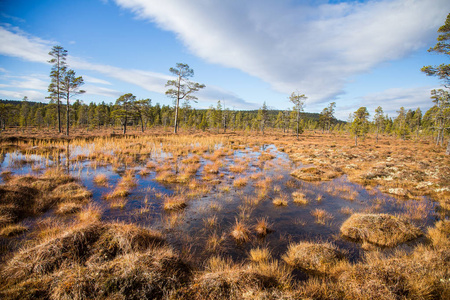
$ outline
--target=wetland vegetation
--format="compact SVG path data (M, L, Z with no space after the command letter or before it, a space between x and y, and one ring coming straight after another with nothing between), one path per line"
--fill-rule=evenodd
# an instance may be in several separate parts
M443 149L423 139L420 143L386 136L368 137L356 147L351 136L346 134L304 132L298 140L295 135L267 130L263 136L247 132L210 133L206 132L182 132L176 135L160 129L154 129L143 134L138 131L123 136L102 132L86 137L43 139L25 135L20 138L4 137L1 143L0 232L2 297L11 299L38 298L60 299L65 298L170 298L203 299L207 298L254 299L302 298L319 299L400 299L443 299L449 296L450 223L448 219L450 159Z
M114 105L70 103L69 95L82 94L83 80L65 66L66 50L56 45L51 53L53 65L49 90L53 103L31 105L26 101L0 104L0 298L5 299L386 299L450 299L450 140L445 154L444 143L450 123L450 94L443 90L432 90L433 107L425 113L400 108L396 120L386 117L381 107L377 109L372 123L366 107L359 108L347 123L334 119L335 102L330 103L319 116L302 113L305 95L293 92L289 100L295 105L293 111L270 111L265 104L256 112L232 112L218 105L207 110L195 110L179 100L196 100L193 94L205 86L188 80L194 73L185 63L169 70L178 80L168 80L166 94L175 101L175 108L152 106L149 99L138 100L130 93L122 95ZM437 45L429 50L448 54L449 15ZM425 68L421 71L448 81L448 64ZM61 102L66 97L66 118ZM61 134L65 118L66 134ZM173 124L174 134L167 130Z

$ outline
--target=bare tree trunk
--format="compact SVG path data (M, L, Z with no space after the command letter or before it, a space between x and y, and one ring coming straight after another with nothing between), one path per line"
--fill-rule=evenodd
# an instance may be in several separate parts
M357 133L355 136L355 146L358 146L357 139Z
M175 110L175 118L174 131L175 135L177 133L178 125L178 118L179 102L179 97L177 97L177 100Z
M446 154L446 155L450 155L450 137L447 145Z
M61 125L60 110L60 102L59 95L58 93L57 108L57 116L58 128L60 134L62 131ZM59 91L58 92L59 94Z
M66 120L67 124L66 125L66 135L69 136L69 130L70 114L69 116L70 112L69 97L69 93L67 93L67 113Z

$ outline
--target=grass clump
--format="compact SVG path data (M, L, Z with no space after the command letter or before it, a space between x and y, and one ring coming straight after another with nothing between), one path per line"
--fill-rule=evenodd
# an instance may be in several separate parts
M81 203L73 202L64 202L59 204L58 204L57 208L55 212L58 214L67 215L76 213L80 211L83 205Z
M9 224L11 225L6 225L6 226L0 229L0 236L9 237L19 235L27 231L28 231L28 227L25 226L21 224Z
M236 219L235 224L231 233L231 236L238 242L247 242L249 239L249 235L250 231L249 231L248 227L243 221Z
M388 300L401 299L448 299L450 295L450 288L448 284L448 276L450 253L448 250L435 250L427 247L419 246L412 253L396 252L393 256L388 257L377 252L372 252L366 256L364 261L356 264L341 273L338 278L341 292L345 295L347 299L384 299Z
M92 196L92 193L77 183L73 182L71 182L59 186L55 188L52 192L52 196L56 198L61 199L65 201L77 201L82 202L88 199Z
M0 225L3 225L15 223L27 217L34 216L57 206L63 206L63 203L74 203L73 206L87 203L93 194L76 182L74 178L63 173L57 170L49 170L39 177L31 176L15 176L7 183L0 186L0 199L2 199L0 206Z
M106 187L108 184L108 177L104 174L99 174L94 177L93 181L96 185Z
M317 208L311 212L311 215L315 217L316 217L316 223L321 224L326 224L327 221L333 218L333 215L326 211L322 209Z
M346 261L345 255L340 251L332 243L323 243L301 242L299 243L289 245L287 253L283 256L283 260L289 265L293 267L308 271L322 273L329 273L334 266L343 261Z
M267 262L270 258L271 257L270 250L267 248L262 248L258 247L250 250L249 255L249 259L253 262L259 263L260 262Z
M275 206L287 206L288 204L287 196L284 194L274 198L272 202Z
M381 246L391 247L416 238L422 235L422 231L410 223L406 219L387 214L361 214L357 213L349 217L342 225L340 229L341 233L345 236L352 239L370 243Z
M432 227L428 228L427 235L435 247L449 248L450 246L450 220L445 219L437 222L436 221L435 227Z
M236 187L242 187L246 186L248 182L248 178L246 177L242 177L235 179L233 183L233 186Z
M164 209L168 211L175 211L183 209L187 206L186 202L187 202L186 198L182 195L174 195L170 196L166 196L164 202Z
M299 204L305 205L308 204L308 200L305 195L305 194L299 191L297 191L292 193L293 201L294 203Z
M260 218L262 219L257 219L257 223L255 227L255 229L258 235L262 237L263 237L272 232L271 227L270 229L271 225L269 223L267 218Z
M193 282L190 286L190 299L268 299L275 298L275 295L280 295L290 287L290 273L276 262L264 262L246 265L234 264L231 260L215 256L208 261L204 271L196 273Z
M172 249L167 246L159 232L129 224L117 223L108 224L97 222L86 224L81 224L49 238L42 240L35 245L21 250L8 260L2 270L0 297L9 299L28 298L63 299L87 299L91 298L104 299L118 298L137 299L161 299L168 290L176 291L187 282L190 272L189 268Z

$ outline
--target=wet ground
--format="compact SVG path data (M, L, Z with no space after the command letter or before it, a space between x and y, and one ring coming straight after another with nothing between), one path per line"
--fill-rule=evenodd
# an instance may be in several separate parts
M131 159L112 164L89 158L91 146L68 146L50 154L25 154L15 147L4 148L0 158L0 172L9 172L13 175L42 174L47 168L60 167L81 181L93 194L93 201L103 209L102 219L129 222L161 230L172 245L179 250L189 252L194 260L201 262L206 258L217 253L231 257L237 261L246 259L250 249L259 246L267 246L275 259L285 253L289 243L303 241L330 241L346 251L352 261L358 260L364 251L358 243L340 237L339 228L352 212L403 214L410 216L409 212L417 207L418 201L398 199L382 193L376 188L366 189L350 182L343 176L330 181L314 183L299 180L289 175L294 169L306 166L292 164L287 154L281 152L273 145L262 145L255 147L228 148L219 156L214 156L223 146L218 145L198 156L200 167L188 181L195 180L208 188L208 192L193 192L188 183L166 183L156 180L158 173L154 168L148 168L150 162L159 167L170 162L171 171L176 174L184 167L183 159L190 159L195 154L189 153L175 157L170 152L156 151L143 157L135 156ZM137 184L123 202L122 207L114 207L104 196L113 190L124 175L132 170ZM163 207L164 196L176 194L188 195L187 208L176 212L166 212ZM421 218L411 220L417 225L424 228L433 224L435 220L435 205L430 199L425 198L419 201L425 204L425 211ZM237 243L230 234L237 219L242 221L249 230L251 236L247 242ZM255 224L262 218L267 218L272 232L263 237L256 235ZM307 201L306 205L294 203L292 193L302 191ZM92 181L98 174L105 174L108 180L107 186L99 186ZM218 172L206 178L205 165L220 164ZM281 197L287 201L287 206L275 206L273 200ZM234 181L239 178L247 178L244 186L235 186ZM325 212L325 218L319 222L314 213ZM120 155L108 149L106 155ZM33 224L34 220L25 220L24 223ZM409 248L407 244L399 247Z

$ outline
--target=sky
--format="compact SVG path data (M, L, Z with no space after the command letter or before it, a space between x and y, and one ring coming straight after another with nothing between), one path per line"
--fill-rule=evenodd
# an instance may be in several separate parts
M77 96L84 103L97 102L114 103L121 94L132 93L139 99L151 98L152 104L173 105L172 100L165 95L167 81L173 78L169 69L179 63L188 64L194 71L193 81L205 84L206 88L197 93L198 101L190 104L195 108L207 108L220 100L222 105L230 109L259 109L265 101L272 110L293 108L288 96L293 92L307 95L304 110L308 112L320 112L331 102L336 102L336 117L344 121L361 106L366 106L370 114L379 106L391 117L396 117L399 107L415 110L418 106L424 112L431 107L430 90L443 87L437 78L427 76L420 71L421 66L448 63L448 57L427 52L436 42L438 28L443 25L450 10L450 0L371 0L367 1L311 0L164 0L0 0L0 99L21 100L26 95L30 101L47 102L51 58L48 54L53 46L60 45L68 51L68 66L83 78L85 94Z

